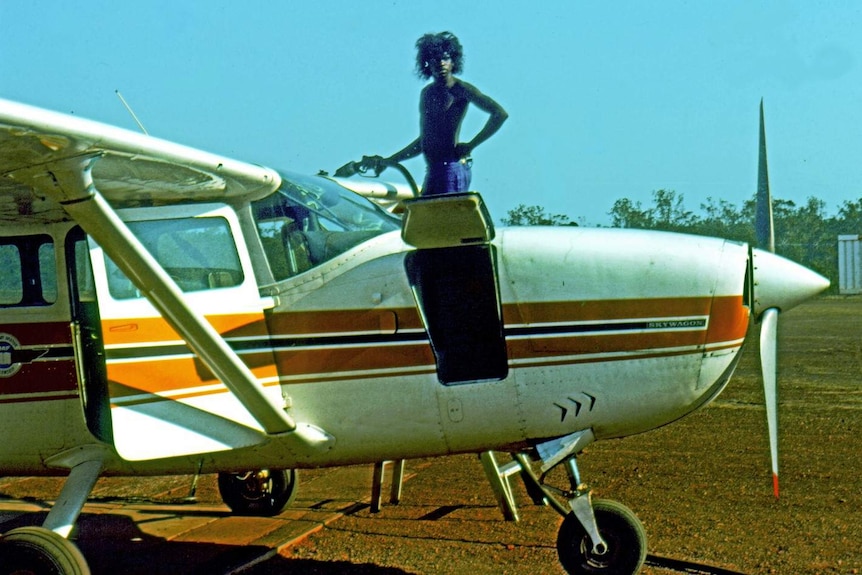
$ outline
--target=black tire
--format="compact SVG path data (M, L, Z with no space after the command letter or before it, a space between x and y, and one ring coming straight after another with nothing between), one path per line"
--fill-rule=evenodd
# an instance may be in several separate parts
M632 511L620 503L609 500L594 500L593 507L599 531L608 548L606 553L599 555L593 553L591 538L572 512L566 516L558 532L557 545L559 561L567 572L572 575L593 574L612 575L636 575L645 561L647 549L645 529L640 521Z
M223 501L235 514L250 516L273 516L279 514L296 496L298 483L296 470L262 470L243 473L218 473L218 488Z
M40 527L22 527L11 530L0 538L0 572L4 575L90 575L90 570L86 561L78 548L70 541L53 531Z

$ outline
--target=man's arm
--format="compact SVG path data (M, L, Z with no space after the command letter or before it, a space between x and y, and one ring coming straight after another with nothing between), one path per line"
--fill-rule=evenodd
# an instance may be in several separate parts
M387 162L394 163L399 163L407 159L415 157L422 153L421 137L419 137L404 148L384 160Z
M488 139L499 130L508 117L508 113L504 110L502 106L490 97L482 93L472 85L462 82L468 96L468 100L482 110L488 113L489 117L482 129L476 135L470 142L458 144L457 148L460 156L465 157L469 155L476 147Z

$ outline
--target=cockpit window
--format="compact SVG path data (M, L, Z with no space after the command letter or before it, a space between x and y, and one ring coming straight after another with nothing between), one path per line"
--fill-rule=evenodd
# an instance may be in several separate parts
M258 231L275 280L282 280L305 271L330 259L375 236L399 229L399 221L360 196L323 177L282 174L283 185L273 194L252 204Z

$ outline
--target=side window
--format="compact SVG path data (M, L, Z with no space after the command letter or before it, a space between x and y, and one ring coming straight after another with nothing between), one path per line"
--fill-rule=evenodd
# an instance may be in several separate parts
M184 292L190 292L239 286L245 278L227 220L217 217L130 222L127 224L131 230ZM116 299L140 297L135 287L113 262L106 258L110 294Z
M257 220L258 232L275 280L282 280L307 270L313 266L307 240L307 233L312 223L312 215L306 208L286 201L274 209L266 211L259 210Z
M0 305L7 306L19 305L22 300L24 291L23 288L22 265L21 254L17 245L13 244L4 244L0 246L0 269L4 269L4 273L0 275Z
M57 284L54 243L49 235L39 234L40 235L0 238L0 306L13 307L47 306L57 302Z
M40 282L42 289L43 300L50 303L56 302L57 298L57 282L55 260L55 251L53 242L46 242L39 245L38 252Z

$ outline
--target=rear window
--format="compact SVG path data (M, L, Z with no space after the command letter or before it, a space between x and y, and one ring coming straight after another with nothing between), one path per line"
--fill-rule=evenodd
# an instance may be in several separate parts
M0 238L0 307L23 307L46 306L55 303L57 298L57 283L54 246L52 238L44 234Z

